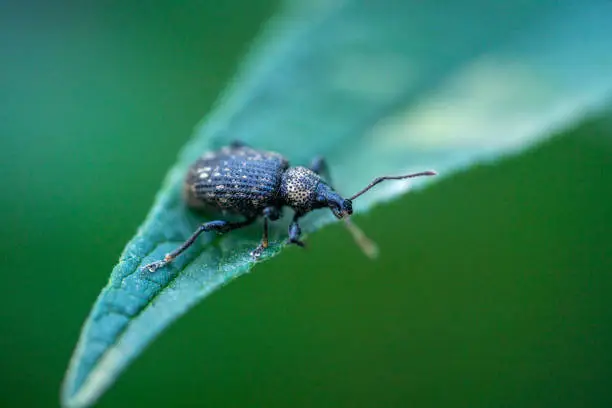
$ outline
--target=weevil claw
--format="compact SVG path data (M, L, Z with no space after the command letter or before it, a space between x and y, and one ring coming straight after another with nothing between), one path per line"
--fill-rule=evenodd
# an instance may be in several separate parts
M142 267L141 266L141 270L147 270L152 273L156 271L158 269L166 265L168 263L164 260L160 260L146 265Z
M286 244L291 245L296 245L305 249L306 245L303 241L295 239L288 239L286 242Z
M260 245L250 253L250 254L255 260L261 257L262 254L265 249L264 247Z

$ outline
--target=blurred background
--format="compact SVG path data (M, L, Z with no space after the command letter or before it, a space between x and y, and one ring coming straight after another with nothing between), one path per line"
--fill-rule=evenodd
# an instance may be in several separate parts
M396 406L510 406L607 407L612 405L612 300L612 241L610 237L612 222L612 112L606 108L573 121L552 137L522 153L463 171L356 218L360 225L383 249L376 263L365 259L338 224L311 235L307 252L292 248L208 298L167 330L124 374L99 402L100 407L167 406L338 406L355 407ZM0 299L0 407L58 406L60 385L83 322L123 248L143 220L165 174L198 121L208 112L230 79L261 25L278 9L278 2L233 0L222 2L140 3L64 2L51 5L28 3L0 5L0 129L2 292Z

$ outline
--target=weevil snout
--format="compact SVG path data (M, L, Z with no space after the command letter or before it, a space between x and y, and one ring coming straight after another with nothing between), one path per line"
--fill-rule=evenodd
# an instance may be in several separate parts
M352 201L348 199L343 199L337 201L333 200L329 202L329 206L334 215L339 219L347 217L353 214Z
M317 187L317 197L315 203L314 208L329 208L337 219L342 219L347 217L353 214L352 200L343 198L326 183L320 183Z

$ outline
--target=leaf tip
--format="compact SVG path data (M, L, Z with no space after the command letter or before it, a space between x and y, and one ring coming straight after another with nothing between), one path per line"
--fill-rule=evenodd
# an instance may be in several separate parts
M85 408L94 404L102 394L112 383L114 379L123 365L121 355L116 349L109 349L99 362L85 374L84 378L77 377L77 371L83 367L79 366L82 362L77 359L71 362L61 389L60 404L63 408ZM79 349L74 355L80 355Z

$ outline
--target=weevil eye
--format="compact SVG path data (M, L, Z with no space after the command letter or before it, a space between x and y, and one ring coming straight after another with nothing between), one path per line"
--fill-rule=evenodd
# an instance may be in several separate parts
M353 212L352 206L352 202L349 200L343 199L345 200L333 200L328 202L328 205L334 215L339 219L341 219L350 216Z
M348 199L344 199L343 201L337 202L334 201L330 202L330 208L334 214L338 219L341 219L352 215L353 211L352 205L352 201Z
M348 215L352 215L353 213L352 201L349 199L345 199L342 204L342 211Z

